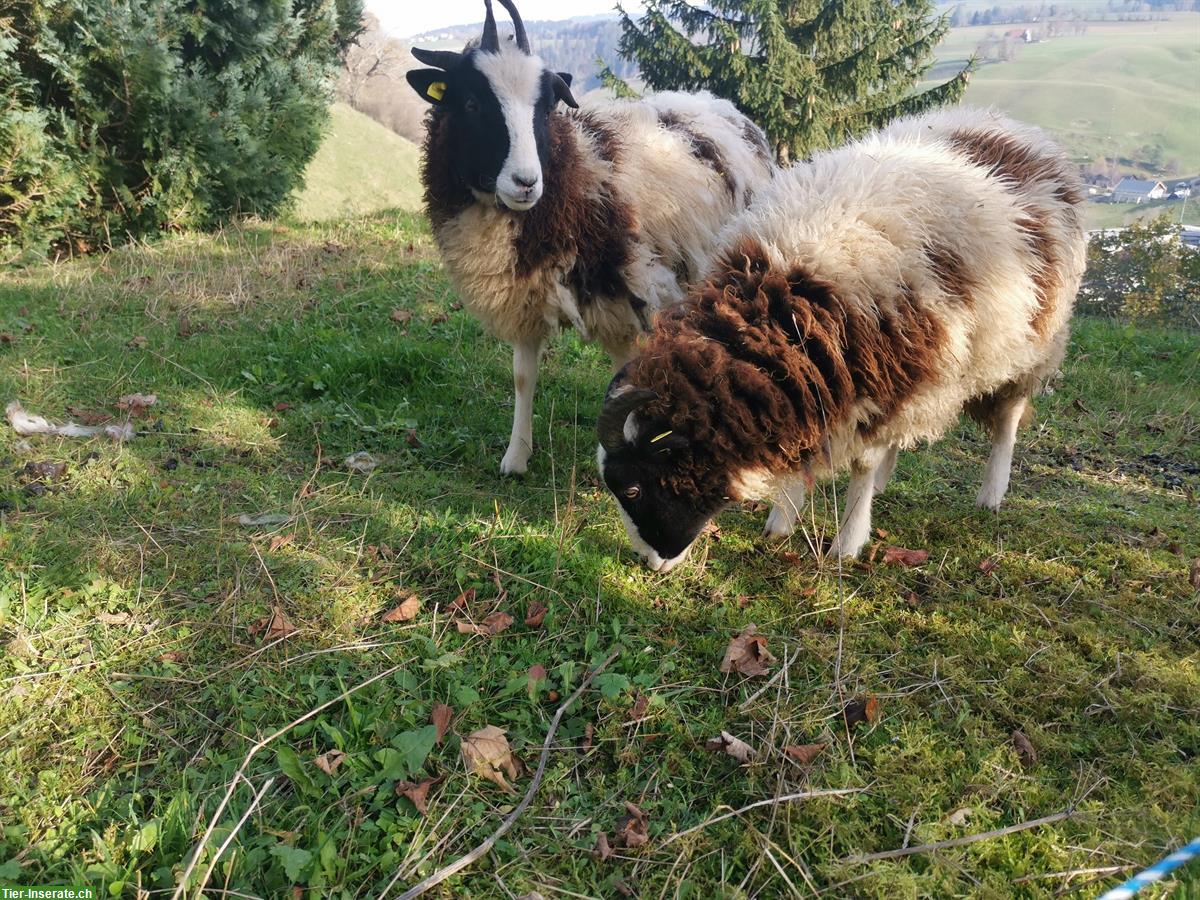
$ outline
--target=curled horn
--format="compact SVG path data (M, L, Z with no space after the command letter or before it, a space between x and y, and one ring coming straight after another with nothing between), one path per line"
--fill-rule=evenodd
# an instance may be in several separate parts
M608 452L615 452L624 445L624 425L629 414L656 399L658 395L653 389L635 388L610 398L605 403L597 420L597 430L600 444Z
M484 0L486 9L486 15L484 24L483 33L479 46L480 50L488 52L499 52L499 40L491 0Z
M498 0L509 13L513 23L514 29L514 33L517 46L527 55L531 55L531 49L526 31L521 17L512 0Z

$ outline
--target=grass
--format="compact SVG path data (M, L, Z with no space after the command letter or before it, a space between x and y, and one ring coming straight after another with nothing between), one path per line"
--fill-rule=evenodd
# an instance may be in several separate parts
M1075 158L1086 163L1100 157L1144 161L1143 146L1161 147L1161 162L1176 159L1185 172L1200 167L1200 129L1196 129L1195 72L1200 69L1200 14L1177 13L1168 22L1090 23L1085 35L1059 37L1043 43L1020 46L1015 61L982 66L973 77L963 102L973 105L994 106L1015 117L1042 126L1058 138ZM942 64L965 60L989 31L1000 35L1014 26L955 28L937 51ZM931 78L943 74L949 69L931 71Z
M334 103L331 108L326 137L305 172L305 185L296 198L295 215L302 221L324 221L373 213L392 208L415 210L420 206L422 192L418 175L419 151L416 145L344 103Z
M813 559L802 536L780 548L760 543L763 509L731 509L688 564L665 579L637 567L594 470L592 426L608 371L602 354L567 335L550 350L537 403L538 452L523 482L496 476L510 417L508 353L458 309L421 219L401 214L308 226L256 225L210 237L175 235L157 246L3 275L0 296L0 397L61 421L70 407L108 411L123 393L157 393L132 442L0 436L0 884L87 882L109 895L166 897L252 744L329 701L337 702L278 737L251 760L192 877L193 892L219 844L230 842L209 878L207 896L364 898L420 879L489 835L516 798L462 769L460 739L487 724L506 728L515 753L532 767L556 702L615 647L621 655L563 720L543 785L530 808L487 859L445 885L436 896L613 896L629 888L644 897L859 896L1088 896L1200 831L1200 603L1187 571L1200 552L1200 335L1080 320L1063 377L1023 440L1009 502L997 516L972 506L987 444L966 424L931 450L906 454L876 516L888 543L931 550L930 562L914 570L870 562L845 568ZM727 641L754 621L785 674L771 682L717 671ZM859 865L845 857L985 832L1070 808L1074 817L970 846ZM599 832L614 833L629 800L648 812L649 843L599 863L590 853ZM518 621L496 637L458 634L447 606L473 588L477 617L499 607ZM697 829L723 811L799 791L843 789L860 793L765 806ZM758 752L748 766L703 747L726 730ZM436 773L425 816L394 785ZM386 624L380 616L411 590L422 600L415 620ZM453 731L437 746L428 725L434 703L455 707ZM274 641L251 632L276 607L297 630ZM878 719L847 728L844 703L873 695ZM817 491L808 536L832 527L832 494ZM782 746L827 742L811 766L792 761ZM368 476L347 471L341 460L363 450L380 460ZM1145 896L1200 890L1196 870ZM1010 734L1024 732L1039 758L1023 767ZM289 516L280 525L242 526L240 514ZM521 624L532 603L550 607L541 628ZM314 762L334 749L346 755L331 776ZM395 666L398 670L341 702L338 695ZM65 464L60 478L25 468L42 461Z
M1125 227L1136 220L1155 218L1165 213L1169 214L1172 221L1181 224L1200 225L1200 205L1190 198L1185 204L1180 201L1154 201L1141 204L1086 202L1083 209L1085 226L1088 230Z

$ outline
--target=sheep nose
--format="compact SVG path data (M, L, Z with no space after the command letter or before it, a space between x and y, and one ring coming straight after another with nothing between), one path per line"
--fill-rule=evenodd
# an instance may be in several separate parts
M515 184L526 189L533 189L538 183L541 177L537 174L514 174L512 178Z

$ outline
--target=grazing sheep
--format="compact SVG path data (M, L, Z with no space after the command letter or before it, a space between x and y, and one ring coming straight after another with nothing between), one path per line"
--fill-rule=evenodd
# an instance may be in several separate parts
M750 497L775 497L767 534L790 534L807 487L848 467L852 474L833 553L853 557L870 537L870 501L889 476L897 449L940 438L964 410L991 430L992 448L977 503L995 510L1007 490L1016 432L1033 394L1063 360L1072 306L1086 260L1076 175L1058 148L1039 132L993 114L960 109L907 119L855 144L820 155L785 174L725 231L708 281L659 318L647 347L615 376L598 423L602 479L617 498L631 541L653 570L667 571L682 558L706 522L728 503Z
M492 333L513 345L515 405L511 439L501 465L502 473L525 473L532 448L532 406L539 356L548 338L562 325L572 325L587 339L599 342L618 366L629 360L634 340L647 329L655 311L684 297L686 283L701 276L721 227L773 178L774 166L764 134L729 103L706 94L662 93L642 100L598 101L579 108L570 91L570 74L549 72L531 50L521 19L509 0L500 0L514 19L515 42L500 42L489 0L482 42L462 53L413 49L414 56L433 68L408 72L409 84L431 104L422 173L427 211L447 270L466 305ZM573 109L565 113L554 109L560 100Z

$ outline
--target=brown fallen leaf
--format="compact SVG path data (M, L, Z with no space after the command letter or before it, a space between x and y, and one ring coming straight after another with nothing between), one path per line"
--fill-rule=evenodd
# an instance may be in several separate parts
M409 429L405 432L404 437L405 444L410 448L415 449L420 449L423 445L419 438L417 430L415 429Z
M988 557L981 561L978 566L979 571L984 574L988 574L996 568L998 564L998 560L994 557Z
M647 824L647 814L636 805L626 800L625 805L628 815L618 821L612 843L616 846L621 847L635 848L645 845L649 840Z
M278 534L272 537L269 546L269 551L274 552L278 550L282 547L292 543L295 537L295 533L287 533L285 534Z
M271 642L288 636L297 630L287 618L279 606L273 606L271 614L261 618L249 626L248 631L252 637L261 636L264 642Z
M581 745L581 751L585 753L591 749L593 741L594 731L593 723L589 722L585 724L583 741Z
M546 668L540 664L535 664L529 668L527 675L528 680L527 689L531 696L536 690L538 685L546 680L547 674Z
M1193 588L1200 590L1200 558L1196 558L1191 562L1190 577L1190 582Z
M430 788L442 780L440 776L425 778L418 782L409 781L397 782L395 789L397 796L404 796L411 801L419 813L423 815L427 812L427 798Z
M723 752L732 757L740 763L749 763L755 756L755 751L745 742L723 730L720 736L708 740L705 745L707 750L715 752Z
M913 550L895 546L888 546L884 552L883 564L898 564L908 567L915 567L921 565L927 561L930 554L928 550Z
M183 661L184 657L183 653L176 651L168 651L160 655L156 658L161 662L176 663Z
M548 607L544 604L538 601L534 601L529 604L524 621L525 625L531 627L540 627L548 611Z
M616 878L612 883L615 890L623 897L632 898L637 896L636 891L626 882L620 878Z
M452 721L454 713L452 707L438 702L433 708L431 715L431 723L436 727L436 742L440 745Z
M909 591L905 598L906 605L911 609L917 609L920 605L920 598L914 591Z
M746 676L756 676L766 674L770 663L775 662L775 657L768 651L766 638L757 634L756 624L750 623L743 632L730 641L720 667L721 673L729 673L735 670Z
M889 536L889 531L885 529L881 528L876 528L875 531L877 537L881 540L886 540Z
M81 424L91 426L103 424L110 422L113 418L110 414L100 411L86 409L73 406L68 406L67 411L71 418L77 421Z
M954 811L947 816L946 821L949 824L959 826L966 824L968 820L975 811L970 807L963 807Z
M344 760L347 755L342 751L337 749L333 749L317 756L314 760L315 766L328 775L334 775Z
M126 347L130 349L144 349L148 342L148 339L142 335L135 335L126 343Z
M489 636L497 635L511 626L514 621L513 617L501 611L497 611L486 616L480 623L475 623L461 620L456 623L457 630L463 634L471 633Z
M101 611L96 614L97 620L106 625L124 625L130 623L131 617L127 612L111 613L105 611Z
M846 704L843 713L847 726L852 727L860 722L875 723L879 717L878 702L874 695L869 695L863 698L855 698Z
M461 753L466 771L470 774L476 774L496 784L508 793L515 793L505 776L516 779L518 772L504 729L489 725L472 733L462 741Z
M382 615L382 622L404 622L411 621L419 612L421 605L420 599L414 592L409 592L400 603Z
M793 745L787 745L782 748L784 753L789 757L795 760L802 765L809 765L826 749L827 745L822 743L811 743L813 744Z
M1029 769L1036 765L1038 758L1038 754L1027 736L1020 729L1014 729L1011 734L1011 738L1023 767Z
M608 833L602 832L597 835L594 849L591 854L599 861L603 862L610 858L613 854L607 834Z
M279 401L274 406L274 411L282 413L292 408L292 404L286 401Z

